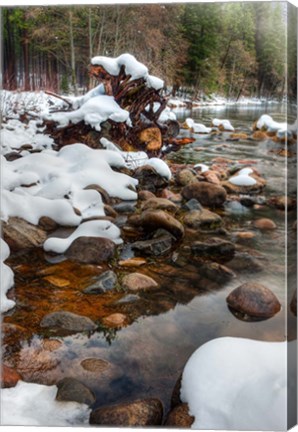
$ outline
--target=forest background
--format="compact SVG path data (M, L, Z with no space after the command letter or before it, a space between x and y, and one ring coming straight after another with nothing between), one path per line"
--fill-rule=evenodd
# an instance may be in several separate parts
M294 15L287 13L287 4L283 2L237 2L226 3L125 4L93 6L50 6L2 8L2 22L3 88L10 90L51 90L59 93L84 92L95 85L87 74L91 56L100 55L115 57L125 52L131 53L140 61L147 65L151 73L164 79L167 93L201 99L213 92L236 101L240 96L282 99L286 93L290 96L297 93L295 38L290 36L296 31Z

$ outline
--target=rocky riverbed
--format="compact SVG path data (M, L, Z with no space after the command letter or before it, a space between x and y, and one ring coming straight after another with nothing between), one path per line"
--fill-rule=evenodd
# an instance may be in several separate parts
M128 174L139 181L137 200L130 201L113 198L100 189L107 214L99 219L111 221L120 229L123 244L117 245L107 238L79 237L61 255L44 251L41 246L47 238L68 238L75 229L60 226L49 218L42 218L37 226L17 217L3 225L3 235L12 252L6 263L13 269L16 283L7 296L16 302L16 306L4 315L2 327L2 342L4 370L3 379L5 387L12 387L20 379L29 382L58 386L57 400L69 400L87 404L91 409L90 424L131 426L160 425L189 427L193 421L177 395L177 383L187 360L197 347L218 336L238 336L271 341L283 341L285 313L289 310L289 330L295 322L296 310L289 305L294 294L291 282L295 264L291 258L296 247L296 206L295 187L290 180L286 190L286 161L290 178L295 165L296 147L274 139L264 131L253 130L253 120L257 120L256 113L240 113L236 119L229 117L235 128L234 132L219 129L207 135L199 135L186 128L181 136L196 138L194 142L167 156L166 160L172 175L171 179L164 178L151 165L138 167ZM230 179L238 174L247 167L253 184L244 186L231 183ZM285 294L286 270L289 271L289 298ZM288 269L285 265L285 249L289 250ZM129 173L125 168L118 172Z

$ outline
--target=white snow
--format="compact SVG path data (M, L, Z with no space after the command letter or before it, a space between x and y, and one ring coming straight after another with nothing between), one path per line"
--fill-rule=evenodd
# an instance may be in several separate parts
M1 271L0 304L1 308L0 309L1 313L3 313L14 307L15 303L14 301L7 298L6 295L7 291L14 285L14 275L12 269L3 262L10 256L10 251L9 247L5 241L0 237L0 257Z
M100 237L107 238L111 240L116 244L121 244L122 242L120 235L121 233L119 228L109 221L103 220L95 220L93 221L85 222L80 225L69 237L65 238L58 238L54 237L48 238L45 242L43 247L45 251L51 251L57 253L64 253L68 248L74 240L80 237Z
M239 186L251 186L256 184L257 183L256 180L248 175L247 175L241 174L243 175L238 175L230 178L228 181L233 184Z
M1 389L1 426L11 426L15 425L24 426L87 426L90 413L90 409L87 405L74 402L55 401L57 391L57 387L53 385L49 386L19 381L16 386L17 387Z
M96 56L91 59L91 64L94 65L101 66L111 75L116 76L120 73L121 66L124 66L126 75L130 75L132 80L142 78L146 78L148 75L148 69L145 65L138 61L136 59L133 55L127 53L123 54L116 58L107 57L103 56Z
M69 101L74 109L78 109L90 99L96 96L105 95L105 91L104 86L103 84L99 84L99 85L92 89L84 95L75 97L65 97L65 99Z
M221 126L224 130L225 131L234 131L234 127L231 125L230 121L225 119L223 120L215 118L215 119L212 120L212 124L216 127L220 127Z
M58 123L60 128L68 126L69 122L76 124L83 121L99 132L101 129L101 123L109 119L110 119L116 122L124 122L129 121L129 112L121 108L117 103L112 96L100 95L89 98L78 110L67 112L59 112L45 115L45 119L51 120Z
M241 175L248 175L253 173L253 169L249 167L245 167L247 168L244 168L237 172L239 173L236 174Z
M167 164L162 160L158 158L150 158L147 162L146 160L146 165L148 165L154 168L157 173L162 177L164 177L169 180L171 179L172 175L170 170Z
M278 431L287 429L287 379L286 366L287 342L263 342L240 338L223 337L206 343L193 353L186 365L182 377L181 400L188 403L190 415L196 417L191 428L203 430L263 430Z
M257 122L256 127L259 129L265 129L269 131L270 132L276 132L281 129L286 129L287 127L287 123L284 122L282 123L277 122L272 119L272 117L266 114L265 114L261 116Z
M189 118L188 117L185 121L186 125L195 133L200 133L207 134L211 132L212 128L208 127L207 127L203 124L199 123L195 123L193 119Z

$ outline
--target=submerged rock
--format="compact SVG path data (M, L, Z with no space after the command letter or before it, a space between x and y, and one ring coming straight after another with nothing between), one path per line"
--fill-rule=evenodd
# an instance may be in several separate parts
M187 403L181 403L173 408L169 413L167 418L165 422L165 426L186 429L190 428L194 421L194 417L189 414L189 407Z
M96 400L95 396L91 390L79 381L74 378L67 377L57 382L58 392L57 390L56 400L61 401L72 401L85 404L89 406L93 404Z
M281 310L281 306L277 298L269 288L257 283L245 283L230 293L226 300L230 308L242 314L253 318L266 319L272 317Z
M90 413L90 424L94 424L106 426L116 426L123 427L127 426L131 427L138 426L140 427L145 426L154 426L161 425L163 414L163 407L161 402L157 399L150 398L150 399L139 400L132 402L98 408Z
M163 235L149 240L139 241L132 244L132 249L138 252L142 255L147 255L160 256L166 254L171 250L174 239L170 234L165 234Z
M90 318L65 311L57 311L44 316L40 324L41 327L49 328L54 329L59 329L78 332L85 331L91 331L96 329L97 327L96 325Z
M223 240L219 238L212 238L204 242L198 241L194 242L191 246L191 250L193 254L201 256L212 257L218 257L224 260L230 260L233 256L235 252L235 245L229 241Z
M100 275L97 279L96 282L86 288L82 291L86 294L97 294L106 292L111 290L116 287L117 281L117 277L116 275L113 271L109 270Z
M203 276L210 280L215 282L221 284L225 283L235 277L235 273L232 270L225 266L215 262L209 262L205 261L207 262L200 262L198 265L198 272Z
M156 287L158 286L157 282L155 280L148 276L140 273L132 273L127 275L123 277L122 284L123 288L127 289L131 291L135 291L144 290Z
M221 186L217 185L207 182L201 182L195 181L188 185L183 188L182 193L183 197L189 200L193 198L197 199L203 206L212 207L218 207L222 206L226 199L227 195L225 189Z
M184 224L189 227L195 229L207 229L212 230L222 225L222 218L218 215L206 209L201 210L193 210L187 213L184 218Z
M96 358L86 358L88 359L84 359L80 364L84 370L94 373L101 373L109 368L110 368L110 363L102 359Z
M244 271L253 272L259 272L263 270L263 266L259 261L259 260L254 257L247 252L236 252L236 253L232 260L230 261L229 262L229 266L232 270L244 272Z
M100 264L109 261L114 255L116 247L113 241L109 239L100 237L80 237L76 238L67 250L66 250L65 254L69 259L77 261L84 263L95 264Z

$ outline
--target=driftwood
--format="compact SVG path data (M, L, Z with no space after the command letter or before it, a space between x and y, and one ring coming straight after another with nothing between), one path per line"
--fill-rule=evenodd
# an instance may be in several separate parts
M64 128L58 129L53 121L46 121L47 132L53 137L58 148L62 146L76 142L83 142L93 148L100 147L99 141L102 136L107 137L120 146L124 151L139 150L145 151L151 156L156 156L161 154L161 147L169 145L173 149L173 139L179 134L179 126L178 122L172 120L162 123L158 121L160 115L165 108L167 102L166 98L161 96L161 90L157 90L148 86L144 78L141 78L132 80L130 75L126 75L124 66L121 67L118 76L110 75L103 67L91 65L89 74L104 85L106 95L113 96L120 107L130 112L131 127L124 123L118 123L111 120L107 121L108 125L104 124L101 132L96 132L88 125L81 122L75 125L71 124ZM154 109L156 103L160 104L157 110Z

